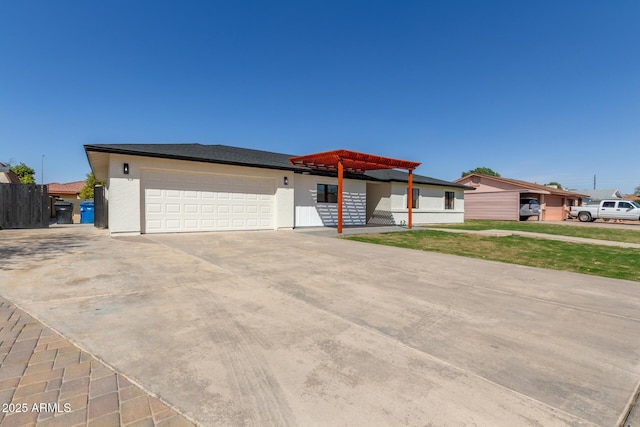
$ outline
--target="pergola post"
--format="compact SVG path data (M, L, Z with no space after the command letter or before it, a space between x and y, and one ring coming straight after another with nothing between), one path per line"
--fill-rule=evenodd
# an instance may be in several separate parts
M343 222L343 160L341 156L338 163L338 193L337 197L338 219L337 230L338 234L342 234Z
M413 177L412 170L409 170L408 173L408 222L408 229L412 229L412 216L413 194Z

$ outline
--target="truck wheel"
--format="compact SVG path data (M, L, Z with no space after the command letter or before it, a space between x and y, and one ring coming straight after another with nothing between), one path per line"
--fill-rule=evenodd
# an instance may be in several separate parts
M578 218L580 222L588 222L592 221L592 219L590 213L586 212L581 212L580 214L579 212Z

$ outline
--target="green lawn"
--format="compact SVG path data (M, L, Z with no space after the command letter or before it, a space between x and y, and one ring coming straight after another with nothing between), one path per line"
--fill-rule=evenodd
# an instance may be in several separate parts
M568 271L612 278L640 281L640 249L622 248L598 245L580 244L515 236L496 237L425 230L420 231L349 236L344 238L352 240L470 257L543 268Z
M494 229L533 232L558 235L616 241L628 243L640 243L640 226L638 230L618 229L603 227L578 226L554 224L548 224L537 222L498 221L484 220L467 220L464 224L442 225L434 226L429 228L448 228L474 230L485 230Z

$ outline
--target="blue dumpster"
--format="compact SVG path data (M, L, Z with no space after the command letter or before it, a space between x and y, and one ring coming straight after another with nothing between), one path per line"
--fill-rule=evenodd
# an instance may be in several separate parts
M81 224L90 224L94 223L94 201L86 201L80 203Z

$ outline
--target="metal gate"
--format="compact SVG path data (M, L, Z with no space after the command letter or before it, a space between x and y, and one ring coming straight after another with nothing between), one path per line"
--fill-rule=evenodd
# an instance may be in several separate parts
M108 228L108 203L104 186L94 186L94 227L104 229Z

